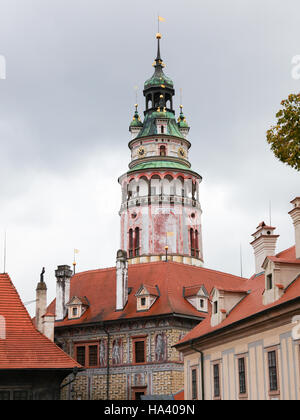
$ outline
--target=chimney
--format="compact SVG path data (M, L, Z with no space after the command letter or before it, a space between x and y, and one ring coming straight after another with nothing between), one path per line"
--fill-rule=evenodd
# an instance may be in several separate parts
M262 221L258 226L256 232L251 235L255 238L251 243L254 250L255 262L255 273L257 274L263 272L262 265L264 261L267 256L274 256L276 248L276 243L279 236L274 234L275 227L268 226Z
M117 253L116 268L116 310L119 311L123 310L127 303L128 299L128 269L127 252L123 250L119 250Z
M53 342L54 342L54 331L55 315L50 313L46 313L43 317L43 334Z
M294 225L295 233L295 240L296 258L299 259L300 257L300 197L297 197L291 201L292 206L293 204L293 209L288 213L291 217Z
M71 270L70 266L66 265L60 265L55 272L56 280L57 278L56 287L56 320L62 320L66 317L67 309L66 304L70 301L70 280L73 274L72 270Z
M46 312L47 308L47 287L45 282L44 281L44 277L45 269L44 267L40 276L40 281L37 286L36 291L36 309L35 324L37 329L42 333L43 333L43 317Z

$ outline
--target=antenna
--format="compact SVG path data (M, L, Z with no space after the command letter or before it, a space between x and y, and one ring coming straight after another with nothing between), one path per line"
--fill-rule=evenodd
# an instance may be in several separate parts
M272 226L272 211L271 200L269 200L269 225Z
M243 277L243 266L242 251L242 245L240 242L240 270L241 274L240 277Z
M4 249L3 264L3 273L6 273L6 260L7 244L6 235L6 231L5 229L4 236Z

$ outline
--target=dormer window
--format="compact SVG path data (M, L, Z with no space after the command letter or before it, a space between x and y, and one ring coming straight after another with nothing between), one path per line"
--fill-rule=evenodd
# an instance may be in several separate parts
M155 287L146 285L142 285L139 289L135 296L136 296L137 300L137 311L144 311L149 310L158 298L159 296L159 291L157 286Z
M208 293L203 285L201 286L197 286L185 287L183 291L183 295L186 300L196 309L199 311L203 312L207 312L208 310Z
M74 296L69 302L66 306L67 306L68 310L68 318L71 319L76 319L81 318L81 317L89 307L89 302L87 298L85 297L78 297Z
M269 290L273 288L273 283L272 274L268 274L266 279L267 283L267 289Z
M216 302L213 302L213 313L216 314L218 313L218 301L214 301Z

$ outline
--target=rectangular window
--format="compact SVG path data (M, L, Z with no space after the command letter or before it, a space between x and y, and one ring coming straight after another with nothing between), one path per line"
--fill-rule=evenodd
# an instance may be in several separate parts
M200 299L200 308L202 308L203 310L204 306L204 300L202 299Z
M192 400L196 400L198 395L197 384L197 369L192 369Z
M268 352L268 357L269 377L269 384L270 390L271 392L278 391L278 383L277 368L276 351L274 350Z
M89 346L89 366L97 366L98 364L98 346L96 345L91 345L93 346Z
M238 363L239 381L239 393L242 394L246 394L246 381L245 362L245 358L243 357L238 359Z
M141 306L145 306L146 304L146 298L141 298Z
M220 379L219 364L215 364L214 366L213 364L213 370L214 388L214 398L219 398L220 396Z
M77 362L83 366L85 366L85 346L81 346L76 348L76 358Z
M78 311L77 307L75 307L72 309L72 313L73 317L76 317L78 315Z
M83 366L87 368L90 367L94 367L99 366L100 362L99 357L99 343L97 342L91 342L89 343L82 343L75 345L75 350L74 352L76 360Z
M268 290L272 289L273 285L272 276L272 274L268 274L270 275L267 275L267 288Z
M145 361L145 342L144 340L142 341L136 341L134 342L135 352L135 363L144 363Z

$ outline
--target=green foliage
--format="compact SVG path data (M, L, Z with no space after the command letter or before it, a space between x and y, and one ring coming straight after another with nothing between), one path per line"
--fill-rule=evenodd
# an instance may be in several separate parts
M271 149L276 157L282 162L287 164L300 172L300 94L290 94L289 97L281 102L282 108L276 115L277 120L277 124L269 129L267 132L267 142L271 145Z

